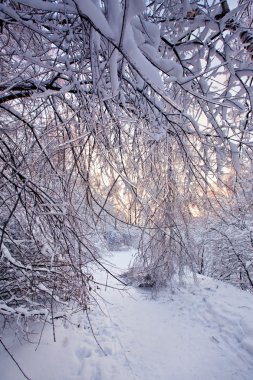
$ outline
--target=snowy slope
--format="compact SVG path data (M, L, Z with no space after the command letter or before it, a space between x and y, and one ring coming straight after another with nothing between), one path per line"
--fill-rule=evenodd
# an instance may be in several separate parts
M100 301L100 305L89 312L89 316L99 347L92 335L87 316L80 314L76 316L75 325L62 326L60 322L56 332L56 343L53 342L51 327L45 327L41 342L36 352L36 345L26 344L20 345L12 338L6 336L2 339L31 380L137 380L215 380L253 380L253 299L252 295L218 281L199 276L199 285L194 284L190 278L185 287L176 289L174 293L164 290L154 299L148 290L130 288L120 292L112 288L100 289L97 297ZM16 380L24 378L12 362L4 350L0 347L0 380ZM126 268L134 252L122 250L110 258L110 269L117 273ZM96 274L99 281L105 280L103 272ZM107 283L113 287L116 281L110 278ZM34 326L34 330L38 331L38 326Z

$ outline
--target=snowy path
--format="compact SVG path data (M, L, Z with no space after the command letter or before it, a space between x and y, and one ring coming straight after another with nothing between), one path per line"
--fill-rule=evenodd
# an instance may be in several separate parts
M103 351L99 347L93 339L89 325L83 316L79 316L77 323L81 326L59 326L56 333L57 342L53 344L51 330L46 330L37 352L32 345L18 346L9 342L9 348L32 380L183 380L253 380L253 299L252 295L208 278L200 278L198 287L190 280L186 287L178 290L173 294L164 290L156 299L152 299L149 291L131 288L128 292L120 292L109 287L100 289L99 294L107 301L101 303L103 313L98 308L88 313L96 336ZM15 380L22 379L22 375L18 372L4 352L0 350L0 380ZM131 252L122 251L115 254L111 259L113 271L117 273L126 268L131 256ZM116 280L110 279L108 285L114 285ZM98 278L103 280L103 275L99 273Z
M253 380L253 300L251 296L232 287L203 277L198 288L195 284L190 284L185 288L179 290L173 295L167 291L162 292L157 299L152 300L149 290L131 289L130 297L120 295L118 292L111 290L107 298L111 304L107 307L111 318L116 327L116 331L130 365L133 379L148 380L157 379L161 380L218 379L224 380L241 379ZM126 253L122 252L113 258L117 266L121 266Z

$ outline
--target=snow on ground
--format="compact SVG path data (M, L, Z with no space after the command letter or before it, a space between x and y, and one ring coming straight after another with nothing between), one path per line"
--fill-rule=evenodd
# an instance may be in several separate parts
M99 306L88 312L90 320L98 345L93 337L86 315L77 314L73 325L57 322L56 343L53 342L52 327L45 327L40 344L36 350L36 344L21 344L14 338L4 336L3 341L31 380L199 380L253 380L253 295L206 277L200 277L197 285L189 278L184 288L179 287L172 293L168 290L163 290L155 299L149 290L129 288L120 292L110 287L98 289ZM18 380L24 378L4 350L0 347L0 380ZM133 251L116 252L110 259L110 268L115 273L119 273L126 268L134 253ZM98 281L107 281L102 272L97 274ZM108 278L108 285L115 286L116 279ZM34 330L38 332L38 326L34 326Z

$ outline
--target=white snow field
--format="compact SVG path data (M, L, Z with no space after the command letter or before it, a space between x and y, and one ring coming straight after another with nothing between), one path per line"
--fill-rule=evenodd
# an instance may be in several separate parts
M169 290L164 290L154 298L149 290L131 287L121 292L109 287L98 290L99 305L88 312L95 339L92 334L86 314L79 313L75 318L75 324L63 324L57 320L56 342L53 342L52 326L46 326L43 332L40 344L20 343L16 338L3 335L2 339L30 380L215 380L253 380L253 295L228 285L205 277L199 277L198 285L189 277L185 286L176 288L173 293ZM0 380L18 380L24 378L5 350L0 346ZM126 269L135 251L116 252L110 259L110 266L114 273L119 273ZM41 326L34 326L34 331L37 341ZM108 277L108 285L113 286L117 280ZM102 271L97 277L100 281L105 280Z

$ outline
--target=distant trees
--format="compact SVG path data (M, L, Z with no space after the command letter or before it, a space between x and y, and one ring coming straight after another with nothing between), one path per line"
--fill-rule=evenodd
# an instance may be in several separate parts
M194 199L205 197L212 184L222 180L225 168L233 165L239 177L241 157L250 157L252 148L252 4L250 0L241 2L231 10L228 2L215 0L211 5L204 1L154 1L147 4L143 1L126 0L82 1L27 0L15 1L3 0L0 4L0 118L1 122L0 147L0 204L1 252L0 313L8 317L37 315L53 317L57 307L73 301L85 308L92 296L92 277L88 268L90 262L102 266L92 237L106 218L140 228L141 234L138 259L146 272L159 279L159 285L193 263L188 230L191 217L188 207Z
M252 166L246 158L243 159L244 164L240 178L236 184L234 191L229 190L228 185L231 181L231 174L223 180L227 182L227 186L224 185L216 189L216 194L217 200L212 203L213 209L206 203L205 209L202 209L202 215L194 221L191 227L191 236L194 242L195 248L195 270L200 273L228 282L243 289L253 291L253 241L252 194Z

